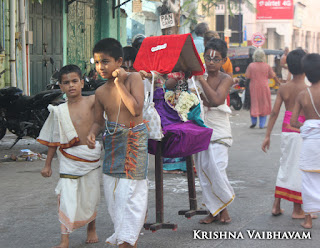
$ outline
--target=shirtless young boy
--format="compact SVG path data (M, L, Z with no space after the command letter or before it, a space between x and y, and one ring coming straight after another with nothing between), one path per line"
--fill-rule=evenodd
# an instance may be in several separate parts
M320 54L307 54L302 61L303 69L308 79L312 85L298 94L293 111L291 120L290 122L293 127L300 128L301 136L303 140L301 149L299 166L302 174L302 194L303 204L302 208L305 214L305 220L301 225L305 228L312 228L312 213L316 213L320 212L320 155L319 151L320 141L320 75ZM304 123L299 122L298 117L302 110L306 119Z
M230 108L226 104L226 99L233 81L230 76L220 71L221 66L226 62L227 46L225 42L219 39L211 39L206 45L204 55L206 70L208 76L206 80L203 76L199 76L198 79L202 87L202 98L204 106L204 121L205 125L213 129L213 133L208 150L196 154L196 168L203 194L203 202L210 212L208 216L200 221L200 223L207 224L217 220L223 223L229 223L231 220L226 207L234 200L234 192L229 182L225 171L228 164L228 149L232 144L231 125L230 127L229 116L231 112Z
M304 81L305 75L302 68L302 58L307 54L301 49L297 49L292 51L287 55L286 59L289 71L293 76L292 80L290 80L285 84L280 85L276 99L269 120L266 133L265 138L262 144L262 149L265 153L270 146L270 138L272 130L279 114L282 103L284 102L286 111L285 114L282 127L281 142L281 151L280 166L277 178L275 193L275 198L272 209L272 213L275 217L283 213L283 211L280 207L280 202L281 198L288 200L293 202L293 207L292 218L297 219L304 218L304 213L301 207L302 202L301 191L301 173L299 167L299 158L302 141L299 130L290 126L290 120L297 96L301 91L305 90L307 86ZM305 119L301 112L298 120L303 123Z
M98 42L93 49L93 53L97 72L108 82L96 90L95 111L95 120L87 139L88 148L94 148L96 136L103 130L105 130L103 137L105 148L105 158L103 164L103 170L104 190L109 212L113 222L115 231L113 235L106 240L106 242L121 247L132 247L136 246L140 231L143 226L147 208L148 191L147 182L147 174L148 132L146 124L143 122L142 113L144 98L144 86L140 74L136 72L128 73L121 68L123 58L123 54L121 44L116 40L109 37ZM103 118L106 113L107 121Z
M100 169L99 171L100 163L101 147L99 143L95 144L96 148L93 150L88 148L86 144L86 139L94 119L94 96L84 97L80 94L84 84L81 78L81 71L79 67L75 65L68 65L61 68L59 76L59 84L62 91L66 94L68 101L58 106L49 106L50 114L43 127L37 140L41 143L48 146L48 153L45 165L41 172L43 177L50 177L52 173L51 165L53 157L58 148L58 156L60 167L60 179L55 191L58 196L59 208L59 220L61 224L61 243L57 247L64 248L69 247L69 234L75 229L88 224L86 243L97 243L98 239L95 226L95 222L97 207L100 200Z

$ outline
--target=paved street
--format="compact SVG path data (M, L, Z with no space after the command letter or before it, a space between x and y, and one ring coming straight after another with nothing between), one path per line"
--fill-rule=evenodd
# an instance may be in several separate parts
M270 151L265 155L261 150L261 144L264 137L265 129L249 129L250 123L249 111L234 111L231 118L234 140L234 144L229 152L230 160L228 171L228 175L236 194L236 198L229 208L232 224L215 223L207 225L198 224L199 219L203 216L196 216L189 219L178 215L179 210L188 208L187 178L182 175L164 175L164 197L165 221L178 224L178 231L166 230L160 230L154 233L142 229L138 247L145 248L151 248L224 247L306 247L319 247L320 235L320 220L315 220L313 229L311 231L311 239L303 240L250 239L247 230L268 231L305 231L300 226L300 220L291 220L292 204L283 200L282 207L286 210L282 216L276 217L271 216L271 209L280 153L280 129L284 111L283 108L272 136ZM54 175L48 179L42 178L39 173L45 161L23 162L0 162L0 185L1 191L0 206L0 248L22 248L51 247L59 243L60 237L60 229L57 216L57 204L54 190L58 180L57 160L55 158ZM104 244L104 240L114 232L111 220L108 215L104 198L101 191L102 198L97 219L97 230L100 240L99 244L85 245L86 229L82 228L71 234L70 241L70 247L76 248L89 247L95 248L108 246ZM20 149L29 149L35 152L46 153L46 148L31 139L22 140L10 151L6 150L14 140L13 134L8 134L0 143L0 154L2 159L5 154L18 153ZM243 239L237 239L197 240L193 239L193 230L214 231L230 231L243 234ZM149 196L148 223L155 220L154 156L150 156L149 175L150 185ZM196 182L199 207L201 202L201 190L197 178Z

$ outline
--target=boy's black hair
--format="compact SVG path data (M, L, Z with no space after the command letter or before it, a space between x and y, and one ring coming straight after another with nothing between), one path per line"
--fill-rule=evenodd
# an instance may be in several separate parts
M320 55L315 53L311 53L304 56L304 57L302 60L302 64L303 70L305 73L308 79L311 83L316 83L320 81Z
M296 49L292 51L287 55L286 61L288 65L288 70L289 70L291 74L296 75L305 73L304 72L302 66L302 59L306 54L306 52L301 49Z
M226 42L220 39L213 38L208 41L205 48L205 52L210 49L220 52L222 58L226 58L228 49Z
M123 50L121 45L120 42L115 39L111 38L106 38L101 40L96 43L93 49L93 54L98 53L102 53L106 54L111 57L112 57L116 60L117 60L121 57L123 57Z
M123 52L124 56L123 61L130 61L130 59L133 63L134 62L137 54L137 50L133 47L131 46L127 46L123 48Z
M62 75L68 74L73 72L77 73L80 79L82 79L82 74L81 70L78 66L73 64L68 64L70 65L67 65L63 67L59 70L58 78L58 82L61 83L62 77Z

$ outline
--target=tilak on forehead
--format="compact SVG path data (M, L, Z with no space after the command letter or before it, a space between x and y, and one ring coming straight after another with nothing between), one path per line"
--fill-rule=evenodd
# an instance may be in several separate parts
M210 58L213 59L215 57L216 51L212 50L211 50L210 54Z

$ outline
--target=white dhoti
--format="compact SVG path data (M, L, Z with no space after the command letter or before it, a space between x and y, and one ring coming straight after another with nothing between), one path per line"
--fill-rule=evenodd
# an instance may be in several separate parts
M282 132L281 137L281 152L280 165L277 177L275 195L276 198L282 198L293 202L302 204L301 189L301 171L299 168L299 160L301 147L302 143L302 139L299 133L293 132Z
M59 220L62 224L61 231L64 235L72 232L72 231L89 223L96 218L98 204L100 201L100 177L101 173L100 166L101 145L96 141L96 149L90 149L85 145L77 146L62 150L58 154L60 166L60 178L55 191L58 196L59 204Z
M93 221L96 217L97 211L97 207L100 200L100 180L101 170L98 168L81 177L77 179L63 178L61 177L55 190L56 193L59 197L59 220L62 225L61 232L63 234L69 234L74 230L83 226Z
M234 198L234 191L230 184L226 173L226 169L228 165L228 149L232 144L233 140L232 139L231 128L229 120L229 116L231 112L230 108L225 104L215 107L204 107L204 124L213 129L211 140L208 149L195 155L196 164L196 168L202 191L202 202L207 208L213 216L215 216L230 204Z
M319 151L320 143L320 120L313 119L311 120L306 120L304 124L300 129L303 140L300 157L300 168L302 171L302 191L303 207L304 212L309 214L311 213L320 212L320 155Z
M146 215L148 198L148 179L136 180L112 177L104 174L103 176L105 197L108 205L108 210L114 224L114 234L107 239L106 242L115 245L119 245L125 242L133 246L134 246L138 239L142 227L143 227Z
M302 207L305 213L308 214L320 212L320 173L310 172L306 172L302 171L302 195L303 203Z
M196 167L197 173L200 183L202 190L202 202L207 208L214 217L225 208L233 201L234 197L234 191L230 184L226 173L226 169L228 164L228 148L224 145L216 143L210 143L208 150L196 154Z

